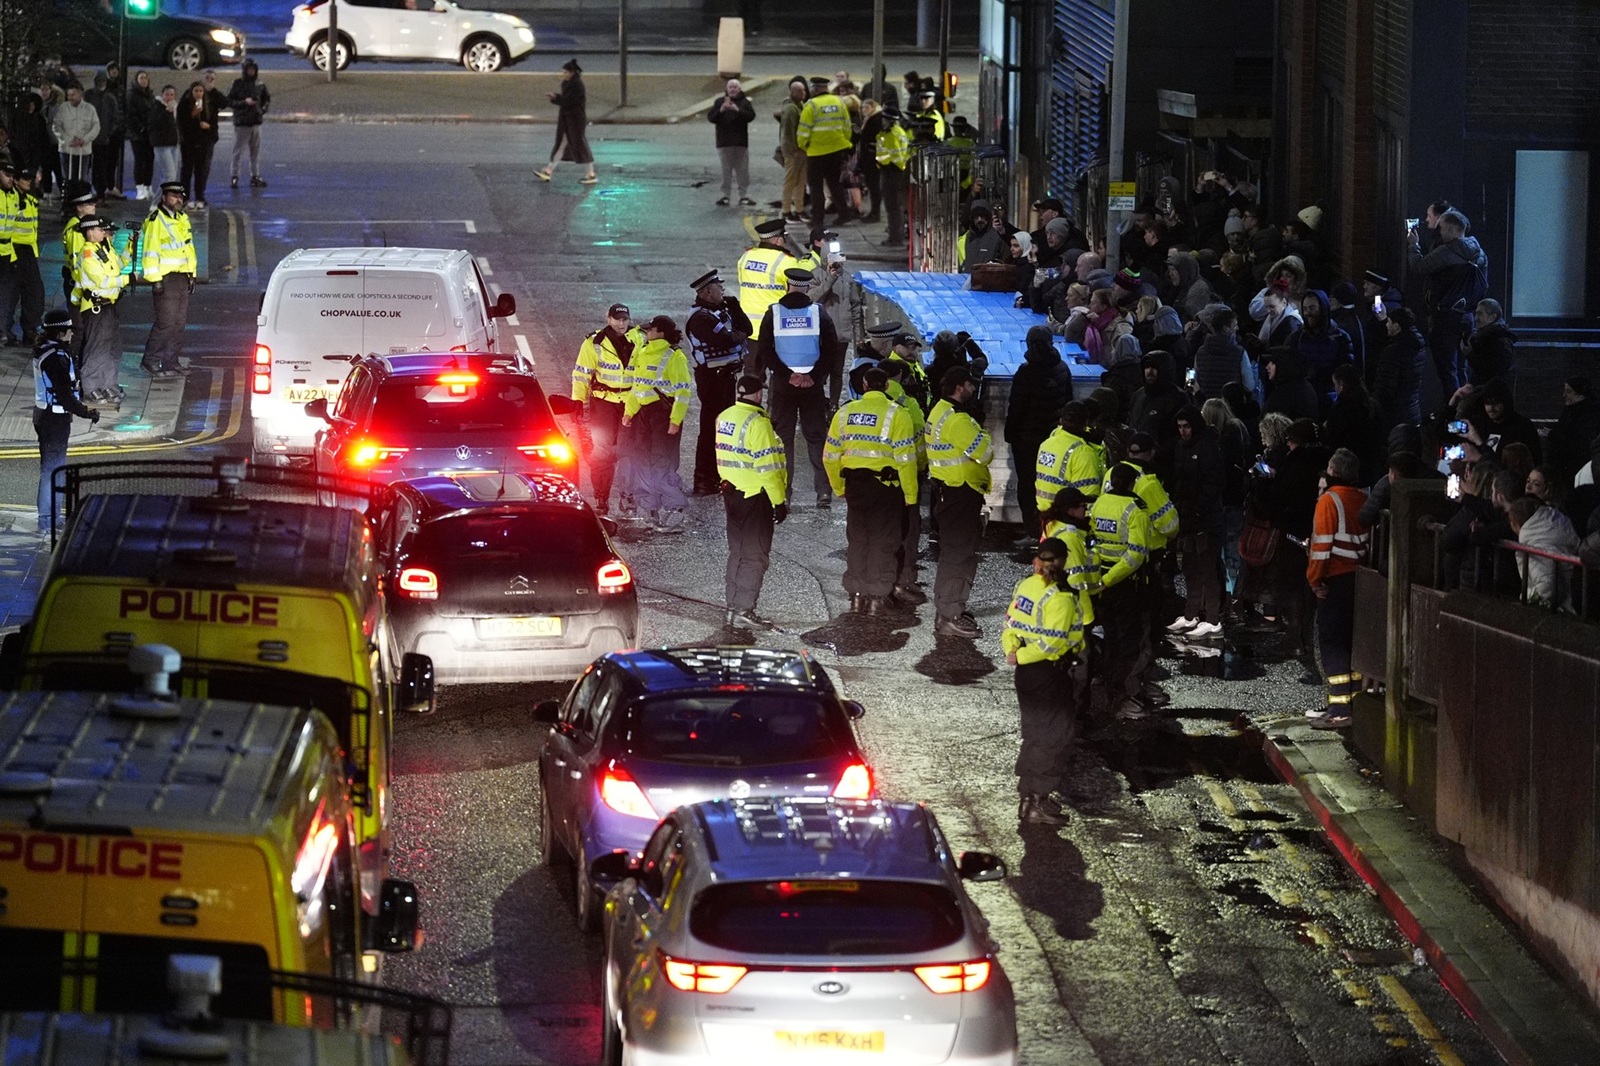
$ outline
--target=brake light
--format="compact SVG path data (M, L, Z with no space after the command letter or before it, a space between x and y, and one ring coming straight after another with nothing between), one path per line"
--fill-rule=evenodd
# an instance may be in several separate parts
M630 816L657 820L659 816L640 787L624 769L613 767L604 772L601 783L601 797L606 806L619 813Z
M603 595L624 593L632 583L631 571L621 560L613 560L599 567L596 580L598 592Z
M874 786L870 769L865 763L853 763L845 769L832 793L833 798L866 800L872 797Z
M257 344L254 350L252 365L252 383L251 387L254 394L268 394L271 390L271 375L272 353L268 346Z
M402 594L415 599L438 599L438 578L436 573L430 569L419 567L407 567L401 571L397 584Z
M937 994L944 994L981 989L989 980L991 965L986 959L966 963L922 966L913 968L916 974L931 991Z
M455 372L442 374L436 379L438 384L447 386L449 396L464 397L468 395L468 387L478 385L481 380L477 374L468 372Z
M351 446L347 453L347 461L353 466L362 467L371 466L377 463L396 459L406 454L409 449L388 447L365 442L361 442Z
M562 464L572 461L573 455L571 447L565 442L560 440L554 440L543 444L518 446L518 451L531 458Z
M720 994L730 991L748 971L746 967L736 965L699 963L673 958L658 950L658 955L663 970L670 984L681 991Z

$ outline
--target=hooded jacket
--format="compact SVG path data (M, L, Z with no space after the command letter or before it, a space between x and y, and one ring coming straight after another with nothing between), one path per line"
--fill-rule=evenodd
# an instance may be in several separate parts
M1521 443L1527 446L1536 466L1542 462L1543 445L1536 425L1526 416L1516 410L1509 390L1497 382L1488 386L1473 396L1482 405L1497 398L1504 406L1503 418L1498 422L1490 422L1480 406L1477 414L1471 417L1487 447L1499 458L1505 448L1512 443Z
M1013 377L1004 430L1007 441L1014 443L1043 442L1055 428L1062 408L1074 398L1070 368L1064 363L1048 329L1035 325L1028 330L1024 364Z
M1154 383L1147 383L1134 393L1129 405L1129 423L1136 432L1146 432L1155 437L1161 450L1166 452L1176 436L1175 418L1180 410L1190 403L1188 394L1177 385L1173 357L1165 351L1154 351L1141 359L1141 368L1155 368L1156 376Z
M1193 256L1186 254L1179 254L1170 262L1178 274L1178 281L1172 303L1181 314L1184 321L1194 321L1206 306L1217 299L1211 287L1200 275L1199 264Z
M1329 409L1323 431L1323 439L1330 449L1349 448L1360 460L1360 484L1369 485L1385 474L1387 467L1386 427L1380 407L1363 386L1357 385L1339 394Z
M1567 568L1550 559L1518 553L1518 569L1525 577L1528 601L1558 610L1571 611L1571 591ZM1540 507L1523 525L1517 536L1518 541L1527 546L1561 554L1577 555L1579 547L1579 540L1569 519L1556 508L1547 505Z
M969 274L976 265L1001 260L1002 238L993 224L993 214L986 201L978 200L972 203L968 213L969 229L961 235L958 242L961 261L959 267L960 272ZM989 224L980 232L971 224L980 216L989 220Z
M1327 395L1332 389L1332 370L1340 364L1353 361L1353 349L1350 336L1332 320L1329 299L1323 290L1313 289L1306 294L1320 305L1322 313L1322 325L1315 329L1302 321L1302 326L1292 339L1291 344L1305 361L1306 374L1318 396L1319 403L1324 403Z
M1391 427L1404 423L1414 424L1420 421L1420 380L1426 360L1426 345L1422 335L1413 328L1402 330L1392 338L1385 333L1385 342L1379 352L1373 374L1373 390L1382 408L1386 425Z
M1218 534L1222 532L1227 478L1220 443L1215 433L1203 419L1200 409L1192 404L1185 404L1174 415L1170 493L1178 512L1180 533L1185 536L1200 534ZM1187 442L1177 434L1176 424L1179 419L1185 421L1194 428Z
M1468 382L1475 387L1483 387L1494 381L1499 381L1511 390L1514 384L1516 335L1507 328L1503 321L1498 320L1472 333L1469 339L1466 359Z
M1271 353L1264 358L1262 379L1266 394L1263 406L1263 414L1281 412L1293 420L1302 418L1317 419L1321 416L1316 390L1306 378L1306 364L1303 357L1292 348ZM1264 365L1270 362L1277 367L1270 378Z

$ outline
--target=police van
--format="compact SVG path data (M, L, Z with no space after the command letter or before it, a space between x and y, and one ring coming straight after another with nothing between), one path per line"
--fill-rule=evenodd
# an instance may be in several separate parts
M361 512L291 499L252 499L246 494L311 495L312 476L289 470L248 471L243 461L78 464L61 471L70 519L46 573L33 617L8 645L4 671L10 683L28 690L97 687L121 670L129 648L150 642L174 647L186 658L180 682L188 696L272 698L277 692L325 711L336 725L347 757L364 903L370 911L385 871L392 715L397 710L428 711L433 705L432 663L423 655L406 655L396 669L389 659L386 620L371 523ZM178 494L215 485L212 495ZM147 494L136 490L152 486L169 491Z
M515 299L507 292L493 299L473 255L465 251L421 248L353 247L294 250L277 265L262 296L250 374L250 409L253 427L253 456L257 462L309 459L321 422L304 412L307 401L325 399L331 409L353 361L367 355L422 351L473 351L519 356L501 330L501 321L515 314Z
M345 789L343 742L323 714L305 707L177 697L168 680L181 663L172 648L145 645L131 651L129 669L145 681L125 693L18 692L0 701L0 960L0 1010L158 1014L167 1009L167 958L176 953L205 954L221 961L215 1012L224 1017L325 1026L358 1019L362 1006L338 989L376 974L380 953L410 951L417 941L417 892L407 881L383 881L378 912L369 915L360 905L355 812Z

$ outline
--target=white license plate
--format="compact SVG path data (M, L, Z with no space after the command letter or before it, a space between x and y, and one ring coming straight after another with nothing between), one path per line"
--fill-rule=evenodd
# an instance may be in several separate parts
M477 620L477 632L480 637L486 639L499 639L523 637L560 637L562 633L562 618L558 616L525 616L483 619Z
M325 389L320 387L286 387L284 391L286 401L292 404L303 404L317 399L332 398L332 390Z
M780 1031L774 1033L776 1046L783 1051L808 1051L823 1050L852 1052L882 1053L884 1049L884 1035L883 1031L863 1032L837 1031Z

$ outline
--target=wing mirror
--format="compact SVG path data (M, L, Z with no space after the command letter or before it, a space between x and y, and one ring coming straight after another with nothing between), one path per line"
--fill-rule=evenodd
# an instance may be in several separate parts
M852 720L858 720L864 717L866 710L863 704L857 701L851 700L843 700L842 704L847 715Z
M490 318L495 319L512 317L516 312L516 302L514 296L508 292L501 292L490 311Z
M403 953L415 950L421 940L419 895L415 885L407 881L387 879L381 883L378 913L373 923L372 948L387 953Z
M599 857L589 865L589 877L592 884L603 893L609 892L611 888L625 880L638 874L638 868L634 865L630 851L618 850Z
M553 727L557 725L560 707L560 702L547 699L535 704L533 711L533 720L535 724Z
M1007 868L1002 858L991 853L978 851L967 851L961 853L958 859L958 873L962 879L977 882L1000 881L1007 877Z
M581 405L569 396L557 394L548 397L548 402L553 414L560 417L570 417L576 414Z
M328 409L327 399L319 397L306 403L304 407L306 414L312 417L332 424L332 419Z
M618 535L620 527L618 522L614 519L608 516L600 516L600 520L601 524L608 536L614 537Z
M433 713L436 709L434 666L430 657L416 653L405 653L402 658L400 677L397 687L396 702L400 710L424 714Z

